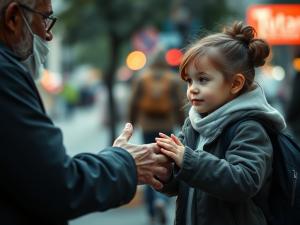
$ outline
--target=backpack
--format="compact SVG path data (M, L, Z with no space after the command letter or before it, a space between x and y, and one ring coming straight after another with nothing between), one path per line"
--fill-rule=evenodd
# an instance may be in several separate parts
M142 88L141 92L141 96L138 105L140 111L150 116L163 116L167 115L172 111L173 107L173 103L171 94L172 90L172 74L164 72L161 76L157 76L151 73L146 74L143 78L141 82Z
M241 122L252 120L259 122L265 129L272 143L273 149L273 159L272 166L273 170L272 174L270 190L268 198L267 207L259 202L259 193L253 197L254 202L263 210L269 225L300 225L300 181L298 177L300 173L300 148L292 138L290 135L283 132L276 131L266 123L256 118L245 118L227 126L223 141L223 146L227 148L229 145L235 134L236 129Z

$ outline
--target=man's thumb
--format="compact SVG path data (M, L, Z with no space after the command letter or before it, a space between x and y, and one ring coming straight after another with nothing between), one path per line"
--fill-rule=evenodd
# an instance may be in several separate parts
M119 137L127 139L125 140L128 141L131 137L133 133L133 127L131 123L126 123L126 124L122 132Z
M122 132L119 136L114 142L113 146L118 147L122 147L122 145L126 144L131 137L133 133L133 128L131 123L126 123L126 124Z

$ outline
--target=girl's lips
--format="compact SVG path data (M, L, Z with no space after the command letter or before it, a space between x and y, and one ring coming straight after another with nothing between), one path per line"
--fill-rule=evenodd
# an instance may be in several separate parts
M192 104L200 104L205 101L203 100L197 99L193 99L191 100Z

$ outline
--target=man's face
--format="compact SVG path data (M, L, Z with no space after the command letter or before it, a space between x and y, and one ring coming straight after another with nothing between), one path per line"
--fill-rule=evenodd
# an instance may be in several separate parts
M35 34L39 36L43 39L47 41L51 41L53 36L51 32L47 32L46 27L46 19L40 14L32 12L20 7L21 16L23 20L23 24L21 27L21 31L20 33L22 37L18 43L13 43L12 46L13 51L22 59L26 59L32 53L33 49L33 37L30 30ZM49 16L53 14L51 0L39 0L36 5L36 6L32 8L34 11L39 12L45 15ZM29 15L32 18L29 21ZM29 26L27 26L25 20L26 20Z
M51 32L47 32L47 28L46 24L47 18L44 18L41 14L45 15L47 16L51 16L53 13L51 0L39 0L34 8L34 9L36 12L40 12L42 14L34 13L31 12L32 16L31 28L34 34L38 35L39 36L43 39L47 41L51 41L53 36Z

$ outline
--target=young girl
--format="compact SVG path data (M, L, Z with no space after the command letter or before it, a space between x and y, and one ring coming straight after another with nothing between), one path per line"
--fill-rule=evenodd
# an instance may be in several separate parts
M180 69L181 77L187 84L187 97L192 106L179 137L170 136L160 133L160 137L156 138L157 143L161 148L161 152L174 160L175 164L170 180L161 191L169 195L178 195L175 225L267 225L265 212L255 204L253 197L260 192L260 201L264 203L267 196L272 168L272 144L264 128L259 122L248 120L240 123L236 130L235 136L226 149L222 146L225 129L227 125L246 117L258 118L272 125L274 129L281 130L285 128L285 122L281 114L267 103L262 89L254 83L255 68L263 65L270 50L268 45L265 41L255 38L255 30L251 27L239 22L222 32L208 36L194 43L185 53Z

